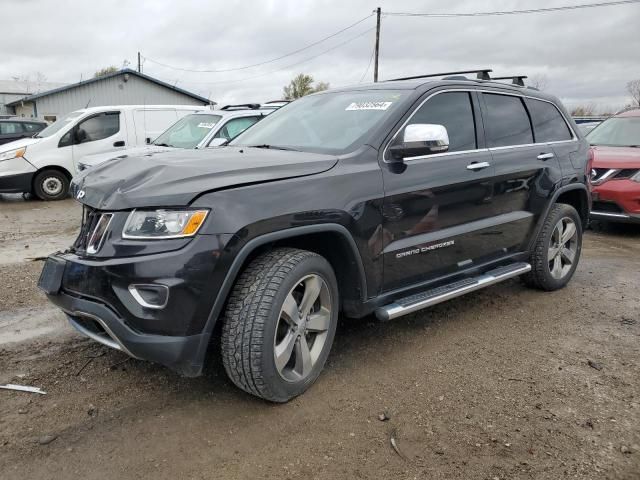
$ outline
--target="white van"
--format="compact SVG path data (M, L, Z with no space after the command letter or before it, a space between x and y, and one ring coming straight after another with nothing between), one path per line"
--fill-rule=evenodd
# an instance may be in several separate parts
M66 197L70 180L77 171L77 163L79 159L88 155L120 150L143 145L148 143L185 115L208 109L204 106L170 105L143 106L137 105L94 107L75 111L41 131L33 137L18 140L0 146L0 193L12 193L29 192L44 200L56 200Z

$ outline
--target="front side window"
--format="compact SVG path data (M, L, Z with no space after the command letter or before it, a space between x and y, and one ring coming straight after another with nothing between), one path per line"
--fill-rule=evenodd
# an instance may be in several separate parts
M42 124L32 123L25 123L23 124L25 131L34 133L39 131L42 130L43 126Z
M242 117L229 120L215 135L214 138L223 138L227 140L230 140L234 138L259 120L260 117Z
M275 111L231 141L229 145L242 146L262 146L267 145L273 148L282 148L316 153L341 154L356 150L370 138L376 128L405 102L408 92L400 90L350 90L346 91L329 92L303 97Z
M448 92L435 95L422 105L411 118L408 124L435 124L445 126L449 137L449 152L472 150L477 148L473 109L469 92Z
M623 147L640 147L640 117L614 117L606 120L591 131L586 137L591 145L597 145Z
M154 145L190 149L196 148L201 141L207 136L222 117L220 115L198 114L191 114L183 117L166 130L152 142Z
M553 104L544 101L527 98L526 103L530 113L534 131L536 143L572 140L572 133L558 110Z
M483 94L487 111L487 118L485 124L485 130L487 134L487 143L488 147L496 147L520 145L533 143L533 135L529 118L524 106L521 98L517 96L513 96L496 94Z
M77 143L86 143L104 139L112 136L119 132L120 128L120 116L119 112L105 112L89 118L79 123L76 134Z

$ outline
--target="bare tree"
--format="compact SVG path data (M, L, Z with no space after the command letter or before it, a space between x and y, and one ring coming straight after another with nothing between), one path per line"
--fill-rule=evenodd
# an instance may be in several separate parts
M312 76L301 73L292 79L288 86L283 87L283 92L285 100L293 100L304 96L313 93L329 89L329 83L323 82L319 82L314 86L313 84L314 80Z
M94 78L100 77L114 73L115 73L119 70L116 66L110 65L112 66L105 67L99 70L94 73Z
M640 79L636 79L628 82L626 87L628 92L632 98L632 106L640 107Z
M588 103L590 104L575 106L571 111L571 115L574 116L588 116L593 115L596 109L596 105L592 103Z
M544 74L535 74L537 75L532 75L529 79L529 85L542 91L546 89L548 84L548 77Z

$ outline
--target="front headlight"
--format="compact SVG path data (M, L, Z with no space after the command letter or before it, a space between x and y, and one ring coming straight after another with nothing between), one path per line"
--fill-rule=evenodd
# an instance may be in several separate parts
M134 210L129 216L125 224L123 231L123 238L132 239L164 239L190 237L196 234L204 222L209 210L171 210L159 209L157 210Z
M23 147L18 149L12 150L6 152L0 153L0 161L9 160L11 159L23 157L26 151L26 147Z

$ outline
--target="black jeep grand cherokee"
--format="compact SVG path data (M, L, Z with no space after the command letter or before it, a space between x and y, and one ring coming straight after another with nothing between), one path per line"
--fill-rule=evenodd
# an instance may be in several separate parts
M590 210L588 145L558 100L531 88L491 81L483 71L477 80L456 77L433 81L417 79L384 82L334 90L305 97L278 110L222 148L119 159L89 171L75 181L72 190L85 209L81 232L71 249L48 258L39 285L81 333L135 357L158 362L188 376L200 375L213 338L221 336L221 358L232 382L249 393L279 403L303 393L321 373L333 342L339 311L348 318L374 314L381 320L392 319L521 274L526 284L544 290L560 289L572 278L580 257L583 226Z

